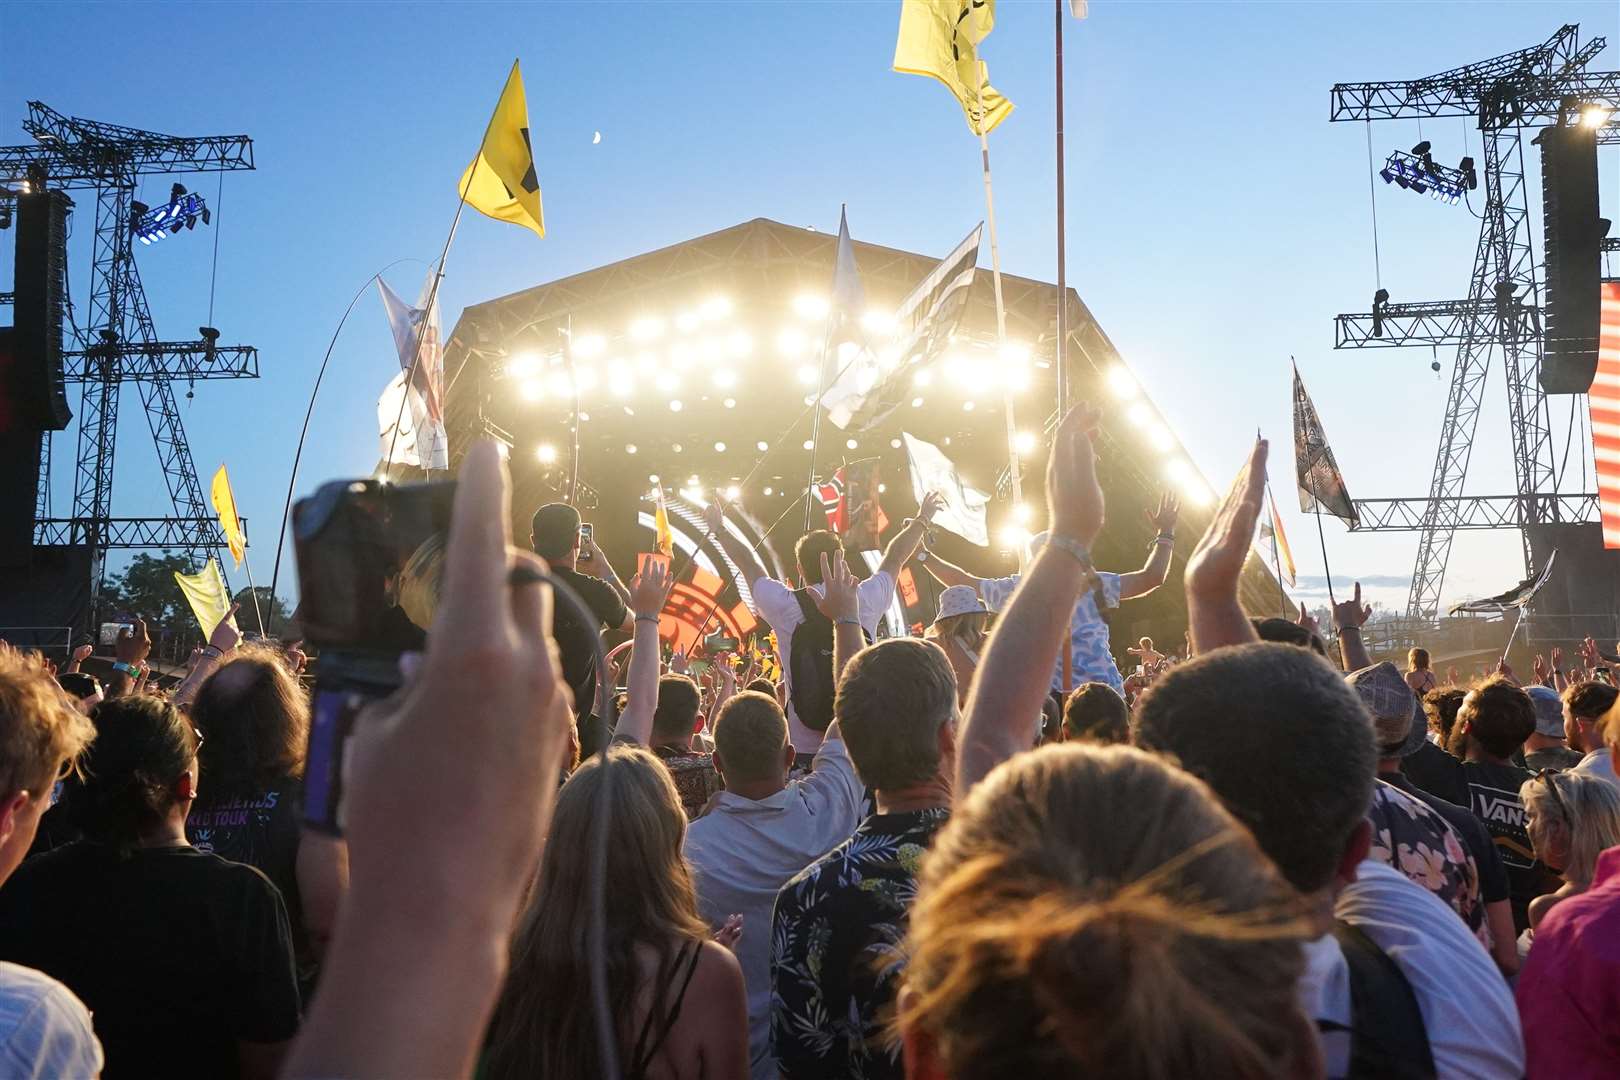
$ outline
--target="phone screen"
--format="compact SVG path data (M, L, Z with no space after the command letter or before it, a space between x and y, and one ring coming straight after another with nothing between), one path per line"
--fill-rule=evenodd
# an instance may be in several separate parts
M594 557L591 550L594 539L592 523L585 522L580 525L580 549L577 561L591 561Z

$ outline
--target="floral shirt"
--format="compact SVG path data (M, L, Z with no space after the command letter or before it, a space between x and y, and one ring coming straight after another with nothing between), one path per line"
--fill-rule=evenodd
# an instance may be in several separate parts
M904 961L901 953L920 860L950 813L944 807L896 814L876 814L865 819L850 839L809 866L784 886L777 898L772 927L771 1049L783 1079L830 1077L899 1078L904 1075L900 1044L886 1033Z
M1490 948L1477 864L1454 828L1434 810L1383 781L1377 781L1368 816L1373 830L1370 858L1389 865L1434 894L1457 913L1486 948Z

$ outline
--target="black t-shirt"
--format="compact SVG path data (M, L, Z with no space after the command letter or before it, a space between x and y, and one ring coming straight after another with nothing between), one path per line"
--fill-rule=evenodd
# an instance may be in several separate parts
M159 1076L236 1077L239 1073L238 1042L275 1043L293 1038L299 1022L299 1002L287 916L275 887L260 871L187 847L141 848L125 856L104 845L81 840L25 862L0 891L0 958L40 970L65 983L89 1008L106 1057L104 1077Z
M553 604L553 634L558 644L564 678L573 690L575 714L582 717L593 714L596 688L595 645L603 628L621 628L628 617L628 609L616 591L604 581L563 567L552 567L552 574L575 592L597 620L594 626L581 623L568 602L558 599Z
M1468 785L1459 760L1435 744L1425 741L1417 751L1402 760L1401 771L1414 787L1456 805L1472 806Z
M291 775L246 796L229 796L203 785L202 798L194 803L186 823L186 836L196 849L261 870L279 890L288 915L302 990L311 990L317 965L304 923L296 869L301 830L302 779Z
M1471 808L1485 824L1507 870L1516 927L1521 931L1528 927L1528 903L1534 897L1557 888L1558 882L1535 856L1527 828L1527 813L1519 796L1520 788L1535 775L1512 765L1478 761L1462 763L1463 774L1469 787Z
M1489 832L1479 818L1466 807L1448 801L1414 786L1401 771L1393 773L1380 773L1378 779L1388 783L1428 806L1441 816L1456 830L1475 861L1479 872L1481 898L1486 904L1510 899L1510 888L1505 866Z

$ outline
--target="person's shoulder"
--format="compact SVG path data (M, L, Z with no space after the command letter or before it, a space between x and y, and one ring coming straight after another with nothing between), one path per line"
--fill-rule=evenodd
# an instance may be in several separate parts
M269 896L280 902L280 892L267 875L257 868L248 864L230 860L213 853L190 848L188 852L187 866L190 872L204 879L223 892L233 892L247 896Z
M715 1002L733 998L740 1001L744 994L744 978L740 962L731 950L713 940L704 940L699 945L699 953L688 994L688 1000Z
M798 906L805 908L813 907L815 898L826 895L826 890L822 888L823 878L830 875L836 879L838 868L846 859L853 837L842 842L811 862L787 881L779 891L778 904L784 898L791 897Z
M30 1066L33 1075L96 1075L103 1065L101 1047L95 1035L89 1010L67 986L42 972L0 960L0 1058Z

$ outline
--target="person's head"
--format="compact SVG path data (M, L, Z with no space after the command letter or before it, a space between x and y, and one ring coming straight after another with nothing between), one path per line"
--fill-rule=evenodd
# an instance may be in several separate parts
M1620 843L1620 789L1601 777L1576 772L1545 769L1521 786L1520 797L1528 815L1527 828L1537 857L1571 883L1584 889L1591 881L1599 853Z
M1415 694L1392 662L1386 661L1351 673L1345 678L1372 719L1381 768L1388 766L1399 769L1399 760L1419 750L1424 741L1426 726Z
M1063 712L1063 736L1065 741L1083 741L1104 744L1125 744L1130 741L1129 722L1129 710L1123 698L1107 684L1093 682L1084 684L1072 691L1065 702Z
M208 779L207 801L247 796L303 773L310 721L308 696L277 653L264 647L251 647L232 653L202 685L191 705L190 719L204 741L199 760Z
M838 684L833 712L856 772L865 785L880 792L891 792L935 781L946 783L954 770L958 711L957 683L950 662L937 644L916 638L893 638L864 649L845 665Z
M1365 818L1372 794L1377 756L1371 719L1342 675L1310 651L1289 645L1257 643L1212 650L1168 671L1144 695L1136 713L1135 745L1172 756L1188 771L1206 781L1234 815L1245 823L1288 881L1305 894L1321 892L1349 878L1370 840Z
M1430 729L1440 735L1441 746L1449 746L1458 711L1466 697L1466 691L1457 687L1447 687L1433 690L1424 695L1423 703L1429 722Z
M712 762L730 789L748 788L761 790L768 794L785 786L794 757L783 708L773 696L745 691L728 699L717 713L713 727L715 748Z
M1408 652L1408 671L1425 671L1430 669L1431 663L1430 653L1425 648L1415 647Z
M652 738L661 744L685 744L693 733L701 705L701 695L695 682L688 675L666 674L659 679L657 703L653 719Z
M1525 688L1534 709L1536 726L1531 742L1532 747L1562 746L1566 739L1563 697L1555 690L1543 685L1533 685Z
M1587 753L1603 747L1604 739L1601 721L1614 705L1620 692L1607 683L1591 680L1574 683L1565 690L1563 696L1566 735L1572 748Z
M1293 895L1251 838L1201 782L1162 760L1128 747L1062 745L1013 758L990 773L957 807L923 863L911 922L898 1023L915 1076L976 1080L1018 1075L1237 1078L1309 1075L1319 1072L1315 1035L1296 997L1309 928Z
M54 784L74 766L95 733L90 721L75 708L74 703L51 678L41 664L6 647L0 650L0 884L6 880L32 845L41 814L49 807Z
M931 628L934 635L943 640L953 640L967 649L977 652L982 649L986 637L990 613L973 587L964 585L950 586L940 594L937 616Z
M1494 676L1468 692L1459 710L1449 749L1457 757L1468 757L1471 751L1505 762L1536 730L1535 710L1525 691L1502 676Z
M577 509L565 503L549 503L536 510L531 520L531 545L535 553L548 560L571 565L577 556L580 543L581 518Z
M777 693L777 685L772 681L765 678L755 678L746 685L745 690L749 692L762 694L768 697L775 698Z
M1320 635L1288 619L1276 617L1261 619L1250 619L1251 623L1262 641L1292 645L1308 649L1324 657L1327 657L1327 647Z
M182 824L198 789L198 735L189 719L167 702L144 695L127 695L100 703L90 716L97 732L83 761L83 781L65 791L62 802L67 819L88 838L125 850L137 847L143 837L167 826Z
M824 554L831 565L837 553L842 550L841 543L836 535L826 530L814 530L802 536L795 545L795 555L801 580L806 586L822 583L821 559Z
M658 1021L668 1006L661 992L672 981L674 956L681 942L696 944L709 935L697 912L694 883L682 853L686 819L668 769L647 749L616 744L581 765L559 792L534 887L511 943L510 968L490 1031L486 1057L491 1076L601 1076L592 994L579 992L592 981L592 925L601 922L606 949L607 997L612 1014L622 1018L645 1008L643 994L650 982ZM659 958L656 978L642 977L642 951L649 949ZM596 858L604 861L599 895L590 885Z

